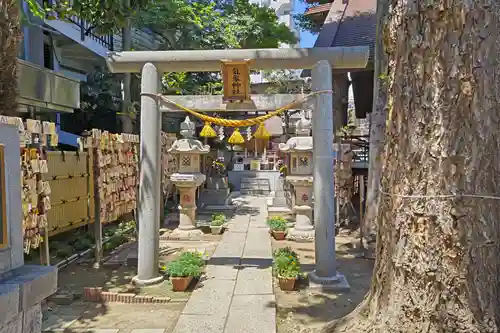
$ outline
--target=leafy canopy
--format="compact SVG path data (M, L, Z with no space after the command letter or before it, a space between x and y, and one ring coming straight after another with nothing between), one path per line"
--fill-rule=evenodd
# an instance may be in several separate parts
M282 44L293 44L297 42L297 38L291 30L284 24L279 22L275 12L271 9L252 4L247 0L235 0L233 5L222 5L213 1L203 0L195 2L187 2L183 0L158 0L151 3L149 9L139 14L137 18L137 25L151 30L164 38L165 44L162 48L167 50L184 49L197 50L212 49L255 48L274 48ZM220 94L222 89L219 73L166 73L163 82L167 94Z
M147 9L150 4L151 0L130 0L130 6L125 6L124 0L76 0L72 1L66 0L54 0L50 2L46 0L42 1L36 0L25 0L31 13L37 17L41 18L56 19L66 19L72 16L76 16L87 21L90 25L90 29L97 33L104 34L120 31L118 30L124 26L126 18L134 18L138 12Z

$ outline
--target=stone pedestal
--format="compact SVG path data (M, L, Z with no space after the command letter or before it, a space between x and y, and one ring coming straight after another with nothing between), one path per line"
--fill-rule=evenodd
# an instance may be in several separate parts
M312 176L289 176L285 179L295 187L295 202L296 204L293 208L296 218L296 222L293 228L289 229L287 235L287 239L297 241L313 241L315 236L314 227L312 221L313 210L312 205Z
M179 226L174 230L170 236L171 238L180 239L195 239L200 238L203 233L202 231L196 228L196 190L205 180L205 175L199 173L197 174L192 174L188 175L184 174L175 174L171 176L171 181L179 188L180 196L180 205L178 206L179 212Z

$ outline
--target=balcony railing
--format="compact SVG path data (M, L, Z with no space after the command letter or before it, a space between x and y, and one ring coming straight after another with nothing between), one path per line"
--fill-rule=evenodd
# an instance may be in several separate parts
M105 47L110 51L114 51L114 39L113 35L98 35L92 32L93 28L89 23L82 19L76 16L72 16L67 20L71 23L77 26L80 30L81 37L81 41L85 41L85 38L89 38L95 41Z

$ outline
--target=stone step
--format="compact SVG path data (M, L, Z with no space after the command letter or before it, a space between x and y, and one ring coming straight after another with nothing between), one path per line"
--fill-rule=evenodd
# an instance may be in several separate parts
M240 193L244 195L267 195L271 192L270 183L270 179L260 178L243 178L240 183Z
M274 197L273 200L273 206L285 207L288 206L286 198L278 197Z
M264 196L268 196L270 192L269 190L260 190L244 189L240 189L240 193L243 195L254 195L258 196L262 195Z

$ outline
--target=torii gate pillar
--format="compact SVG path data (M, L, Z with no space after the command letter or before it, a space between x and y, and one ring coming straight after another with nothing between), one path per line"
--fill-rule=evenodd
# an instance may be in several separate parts
M135 284L142 285L154 284L162 281L163 277L159 272L159 238L161 203L161 128L162 118L159 109L159 100L156 96L160 91L160 80L162 75L153 63L146 63L142 68L141 91L140 134L140 158L139 162L140 174L139 180L138 216L139 233L138 238L138 274L133 280Z
M334 131L333 116L333 93L320 93L315 99L312 117L313 155L313 177L314 207L315 243L315 270L309 275L310 283L322 288L341 290L349 289L349 285L345 277L337 272L335 245L335 216L334 193L334 171L333 148ZM332 69L328 61L319 61L312 69L312 91L332 91Z

